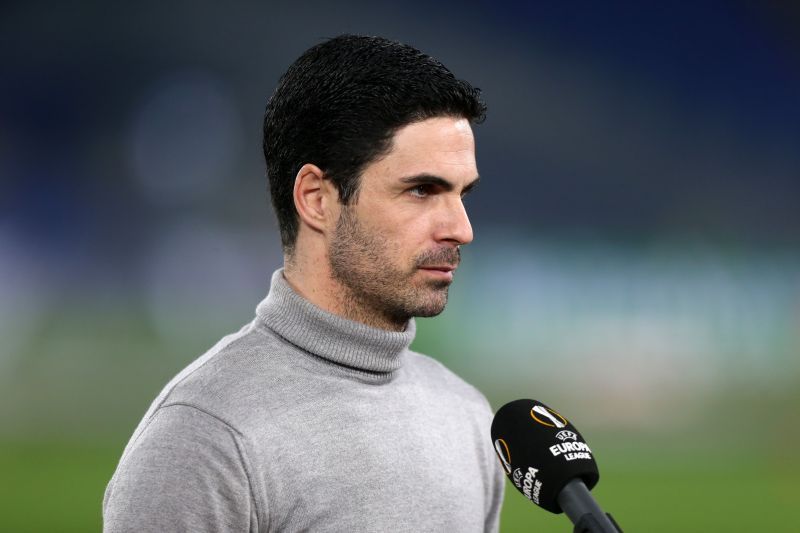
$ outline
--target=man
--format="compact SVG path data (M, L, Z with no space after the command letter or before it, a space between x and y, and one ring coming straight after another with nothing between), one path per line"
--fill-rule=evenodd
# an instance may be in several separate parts
M433 531L452 532L497 530L504 480L488 436L492 413L483 395L438 363L408 349L415 335L414 316L432 316L442 312L459 258L459 248L474 237L462 200L478 181L471 123L482 120L485 110L479 91L455 77L437 61L408 46L380 38L345 35L308 49L288 70L268 103L264 123L264 152L285 255L284 268L274 273L269 295L257 308L255 321L220 342L171 381L149 409L126 448L103 501L105 531Z

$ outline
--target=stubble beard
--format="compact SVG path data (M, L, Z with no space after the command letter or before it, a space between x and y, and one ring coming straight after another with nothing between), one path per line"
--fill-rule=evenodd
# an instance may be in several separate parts
M391 243L361 225L350 207L344 205L329 250L329 261L332 274L342 287L341 302L346 317L374 326L386 329L403 330L411 316L428 317L437 315L443 311L447 302L450 281L440 280L425 280L421 282L414 279L419 267L426 265L457 265L460 259L459 248L447 247L427 251L410 260L407 269L392 263Z

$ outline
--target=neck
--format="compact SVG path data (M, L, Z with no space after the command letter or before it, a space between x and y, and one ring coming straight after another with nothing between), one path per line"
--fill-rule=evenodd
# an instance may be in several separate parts
M416 329L414 319L410 320L404 332L394 332L373 328L361 323L345 319L320 308L297 293L287 282L283 269L279 269L272 276L269 294L258 306L256 313L266 327L298 348L325 360L345 367L347 372L356 371L359 380L371 383L384 383L393 379L402 365L409 346L414 339Z
M393 316L371 304L342 283L338 283L340 290L339 294L341 295L338 302L338 310L333 312L345 318L365 324L369 326L386 330L398 332L405 331L410 317Z
M328 261L327 255L312 259L296 250L293 256L284 256L284 277L294 291L315 305L335 315L379 329L400 332L405 331L410 317L398 317L392 316L370 304L333 276Z

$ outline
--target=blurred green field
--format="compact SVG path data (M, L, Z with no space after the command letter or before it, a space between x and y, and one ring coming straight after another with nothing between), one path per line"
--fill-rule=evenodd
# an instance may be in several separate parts
M794 443L800 438L800 395L796 329L787 318L762 359L732 352L718 359L702 354L693 359L649 358L635 350L624 362L613 358L615 352L577 359L539 347L517 353L510 349L499 354L472 346L462 333L467 329L456 307L447 315L419 322L415 350L437 355L447 366L483 391L495 409L510 399L533 396L569 412L597 456L602 479L594 492L602 507L611 512L626 532L798 532L797 512L800 507L800 463ZM0 532L88 532L101 530L103 492L130 435L149 404L170 378L232 327L199 327L191 338L167 341L157 335L144 315L120 307L91 312L67 312L55 309L30 342L20 345L0 373ZM504 533L542 531L571 532L568 518L549 514L527 501L508 483L501 529ZM626 368L634 388L617 392L608 377L597 376L596 360L615 368ZM714 379L691 381L703 368L704 363ZM681 387L672 387L661 376L679 376ZM562 373L558 380L546 373L552 367ZM589 389L593 396L579 395Z
M800 462L770 459L764 454L671 454L664 450L663 459L657 452L646 457L642 452L601 458L601 483L594 492L602 507L613 514L626 532L712 532L797 531L797 511L800 507L800 494L796 482L800 469ZM101 530L101 503L104 488L114 469L124 443L93 445L69 443L28 443L0 443L0 530L7 532L87 532ZM524 499L511 484L507 484L501 531L507 533L542 531L563 532L571 530L567 517L548 514Z

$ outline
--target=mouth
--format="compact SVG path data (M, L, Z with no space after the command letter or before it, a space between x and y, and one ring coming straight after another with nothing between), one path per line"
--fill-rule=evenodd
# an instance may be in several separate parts
M434 270L444 272L454 272L458 268L454 265L426 265L418 268L425 270Z
M418 271L429 281L433 283L440 288L444 287L452 282L455 271L459 265L460 261L460 251L458 247L442 247L442 248L430 250L418 256L416 261Z
M454 273L457 267L454 265L427 265L419 267L419 269L433 277L448 281L452 281Z

